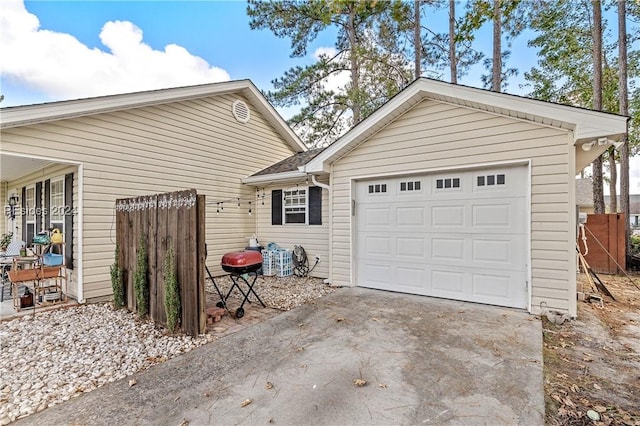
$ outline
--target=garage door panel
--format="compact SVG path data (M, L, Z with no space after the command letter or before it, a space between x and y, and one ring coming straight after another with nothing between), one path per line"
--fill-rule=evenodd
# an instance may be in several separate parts
M394 273L394 268L389 264L381 264L377 262L368 262L363 260L361 261L363 267L360 273L362 282L368 284L363 286L384 289L390 289L389 284L395 281Z
M371 227L372 226L383 226L387 227L391 225L392 221L392 208L372 207L368 207L365 211L365 226Z
M433 268L430 275L431 281L431 295L441 297L459 299L463 298L466 292L465 277L465 273L461 271Z
M424 228L425 224L425 208L422 206L417 206L413 207L398 207L396 210L396 224L398 228L417 227Z
M394 255L393 244L392 237L388 236L363 236L363 242L360 246L363 250L362 254L365 258L373 256L374 257L382 256L388 259Z
M396 237L396 255L411 259L413 259L426 262L426 257L427 253L426 246L426 239L422 236L400 236Z
M381 179L358 183L356 193L360 198L356 199L355 238L356 273L357 284L366 287L521 308L527 304L526 289L528 228L527 224L526 167L506 167L492 169ZM371 183L386 183L386 194L371 194Z
M465 252L465 238L439 238L435 237L431 239L431 259L435 262L449 261L460 262L464 262Z
M425 294L424 284L426 281L426 271L424 267L422 268L398 265L396 271L396 281L398 286L404 289L403 291L411 290L408 292L419 294Z
M446 230L450 231L457 228L460 229L465 226L465 205L437 205L431 207L431 224L432 230L436 232Z

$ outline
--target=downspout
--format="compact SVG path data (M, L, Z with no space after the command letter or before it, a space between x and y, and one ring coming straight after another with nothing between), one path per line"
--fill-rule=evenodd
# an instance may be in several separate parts
M322 188L327 190L328 194L328 198L329 204L328 208L329 232L329 245L328 249L329 257L328 261L329 263L329 277L323 281L326 284L331 284L332 276L332 263L331 259L332 253L332 242L333 238L332 231L332 205L331 190L330 185L325 184L318 182L315 175L311 174L311 180L314 185Z
M330 192L330 186L326 184L321 183L316 180L316 176L312 174L311 175L312 183L316 186L323 188Z
M78 225L77 240L78 244L77 263L77 281L78 303L85 303L86 301L84 294L84 258L83 254L84 248L84 183L84 166L82 162L78 166L78 202L79 206L78 211Z

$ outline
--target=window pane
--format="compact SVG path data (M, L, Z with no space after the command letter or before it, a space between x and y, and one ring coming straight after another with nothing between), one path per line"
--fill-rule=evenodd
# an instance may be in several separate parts
M373 185L369 185L368 190L369 193L373 193L374 191L374 187Z
M495 183L495 176L493 175L488 175L487 178L487 185L494 185Z
M484 186L485 184L485 180L484 176L478 176L477 179L477 186Z
M407 187L409 191L413 191L414 187L413 186L413 182L408 182L407 185Z
M445 188L451 188L452 182L450 178L446 178L444 182L445 182Z
M460 186L460 179L458 178L454 178L453 181L453 187L455 188L459 188Z
M414 185L415 190L420 190L421 186L421 182L420 181L416 181Z
M437 179L436 182L436 188L439 189L443 188L443 180L441 179Z
M400 186L400 190L402 191L406 191L407 187L407 186L406 182L401 182Z
M285 215L286 223L305 223L305 214L304 212L302 213L288 213Z
M382 191L380 192L386 193L387 191L387 186L386 184L382 184L381 187L382 187Z
M502 185L505 184L505 175L503 174L498 174L497 177L497 183L498 185Z

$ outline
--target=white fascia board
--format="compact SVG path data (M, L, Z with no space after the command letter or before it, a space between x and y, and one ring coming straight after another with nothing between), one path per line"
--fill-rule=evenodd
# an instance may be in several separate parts
M269 174L264 175L252 176L242 179L242 184L253 185L258 185L268 183L291 180L294 179L306 178L307 174L298 170L292 171L279 173Z
M58 120L74 118L96 114L142 107L232 93L241 93L247 97L291 147L297 153L308 149L279 114L250 80L238 80L232 81L191 86L105 96L91 98L12 107L0 108L0 128L9 128Z

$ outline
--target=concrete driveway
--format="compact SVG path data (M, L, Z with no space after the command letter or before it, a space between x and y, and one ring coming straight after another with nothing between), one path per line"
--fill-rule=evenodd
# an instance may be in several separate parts
M130 387L126 378L24 419L16 424L51 425L113 425L117 424L178 425L185 421L192 425L268 424L292 425L419 424L518 424L535 425L544 423L541 322L534 317L517 310L356 288L339 290L311 305L303 306L221 339L136 375L137 385ZM354 385L354 380L366 381L364 386Z

